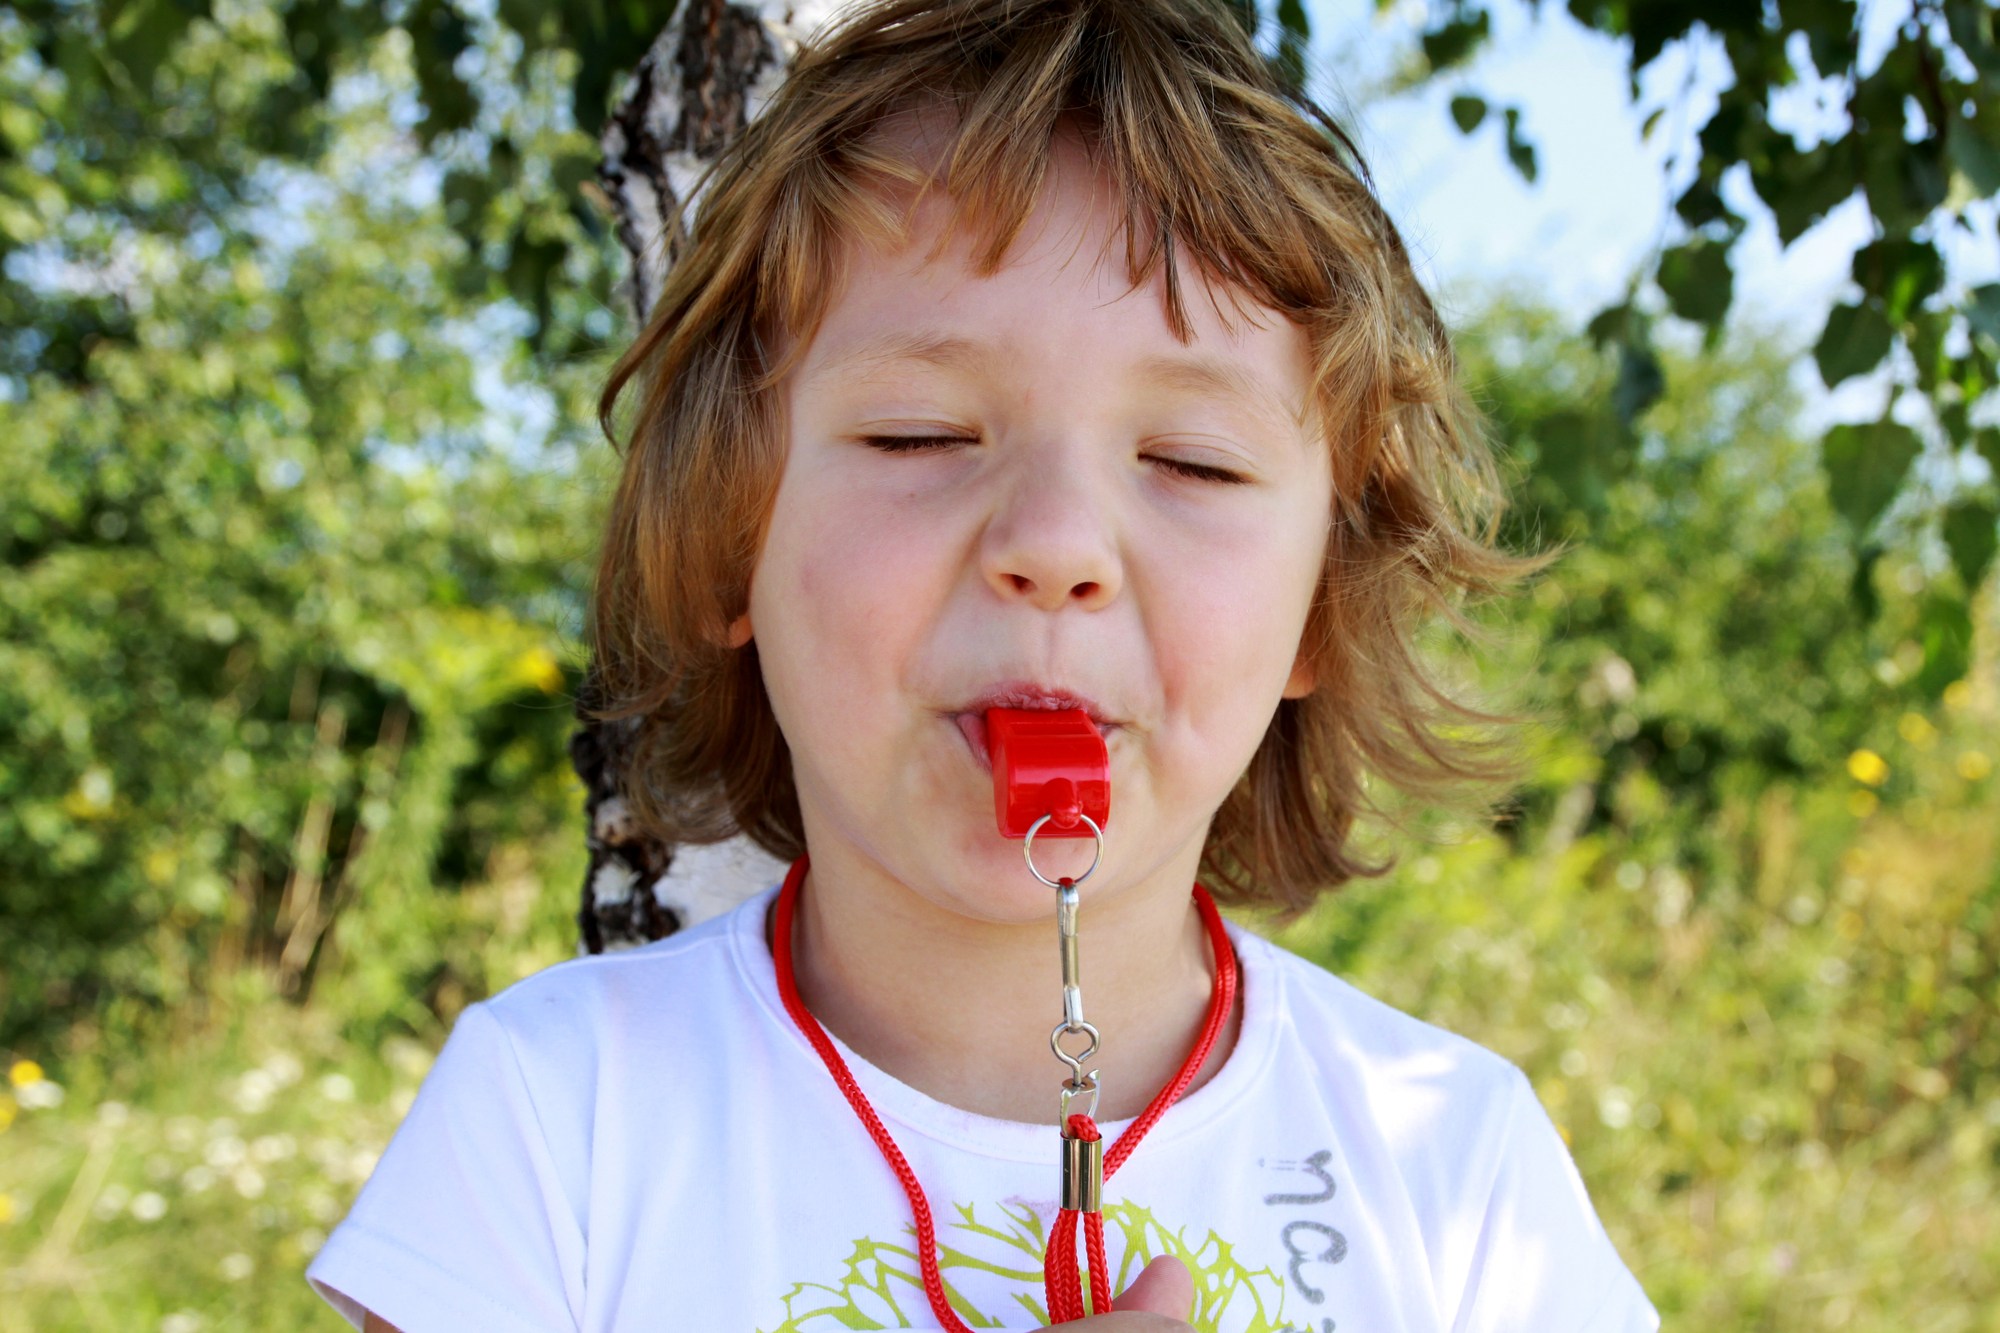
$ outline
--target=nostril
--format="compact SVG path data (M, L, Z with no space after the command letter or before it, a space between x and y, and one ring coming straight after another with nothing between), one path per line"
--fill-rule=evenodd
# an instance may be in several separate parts
M1096 582L1083 582L1074 586L1071 591L1074 598L1087 600L1097 595L1100 585Z

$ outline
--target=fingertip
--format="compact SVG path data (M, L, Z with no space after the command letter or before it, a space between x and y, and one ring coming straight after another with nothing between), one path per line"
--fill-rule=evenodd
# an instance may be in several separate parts
M1194 1294L1191 1274L1183 1262L1174 1256L1162 1256L1152 1260L1114 1303L1118 1310L1162 1315L1178 1321L1185 1321L1191 1312Z

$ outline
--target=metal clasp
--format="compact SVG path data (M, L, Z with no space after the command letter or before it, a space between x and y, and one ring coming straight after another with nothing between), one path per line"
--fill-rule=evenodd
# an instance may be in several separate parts
M1084 1066L1100 1048L1099 1031L1085 1019L1080 980L1080 954L1078 936L1078 880L1066 877L1054 884L1058 891L1058 927L1063 993L1063 1020L1050 1032L1051 1051L1070 1069L1070 1077L1063 1083L1060 1096L1059 1124L1066 1129L1074 1098L1088 1094L1089 1104L1086 1114L1095 1116L1100 1087L1096 1068L1086 1072ZM1063 1047L1062 1038L1077 1034L1084 1036L1088 1043L1075 1055Z

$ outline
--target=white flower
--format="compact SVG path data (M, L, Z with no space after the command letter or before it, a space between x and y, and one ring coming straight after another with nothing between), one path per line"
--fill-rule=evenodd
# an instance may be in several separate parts
M262 1070L276 1088L290 1087L300 1081L304 1072L303 1064L298 1057L289 1051L281 1050L268 1057L263 1063Z
M276 1089L275 1080L264 1069L250 1069L238 1078L232 1100L238 1110L247 1115L253 1115L261 1112L267 1108Z
M337 1103L347 1103L353 1101L355 1094L355 1087L350 1077L340 1073L329 1073L318 1081L318 1090L321 1097L327 1101Z
M130 1209L132 1216L139 1221L148 1223L160 1220L168 1211L166 1199L155 1191L145 1191L133 1198Z
M61 1105L66 1097L62 1086L46 1078L16 1088L16 1098L21 1108L31 1110L52 1109Z
M297 1142L291 1134L262 1135L249 1145L250 1156L255 1161L266 1164L290 1159L297 1154Z
M227 1255L220 1261L219 1271L225 1281L236 1282L246 1279L253 1273L255 1265L250 1256L241 1252L234 1252Z

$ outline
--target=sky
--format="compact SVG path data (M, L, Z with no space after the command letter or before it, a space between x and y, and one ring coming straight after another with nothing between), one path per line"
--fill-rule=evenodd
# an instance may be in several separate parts
M1496 6L1494 37L1480 59L1412 93L1383 95L1386 75L1424 23L1424 0L1401 0L1379 14L1374 0L1312 0L1314 90L1359 136L1386 204L1448 308L1471 303L1481 287L1508 285L1536 293L1580 320L1623 297L1632 274L1667 240L1672 197L1689 173L1670 164L1676 144L1686 151L1729 75L1718 49L1671 47L1643 79L1638 107L1629 99L1624 44L1577 24L1558 0L1548 0L1538 10L1506 0ZM1724 197L1752 222L1736 251L1735 326L1753 324L1807 355L1832 303L1858 293L1848 276L1852 251L1871 237L1871 219L1854 198L1782 252L1769 215L1740 179L1725 183ZM1525 183L1507 163L1497 114L1466 137L1451 122L1446 104L1458 92L1479 92L1493 105L1519 104L1524 135L1537 148L1540 170L1536 184ZM1828 395L1808 359L1797 378L1816 423L1875 418L1882 410L1888 387L1880 374ZM1805 85L1773 114L1778 123L1816 135L1840 128L1837 91ZM1863 66L1878 60L1908 12L1907 0L1863 0ZM1946 250L1954 281L1970 286L2000 278L2000 245L1955 244ZM1665 107L1652 143L1641 140L1640 124L1653 108ZM1992 237L1991 208L1982 215Z

